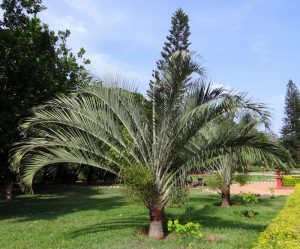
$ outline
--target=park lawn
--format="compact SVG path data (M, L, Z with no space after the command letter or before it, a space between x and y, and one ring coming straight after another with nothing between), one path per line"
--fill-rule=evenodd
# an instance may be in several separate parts
M249 175L249 181L262 182L266 182L275 181L275 176L263 175Z
M270 182L275 181L275 176L265 175L248 175L248 181L251 182ZM202 178L205 184L205 180L207 176L208 175L191 175L192 178L194 182L197 182L198 178ZM236 183L237 183L234 179L232 182L233 184Z
M187 248L187 241L171 236L161 241L151 240L144 236L136 236L137 232L146 229L148 222L148 211L140 204L128 204L122 196L122 190L118 188L92 187L78 187L62 186L46 190L38 189L36 195L17 195L11 203L0 201L0 248L11 249L77 249L132 248L136 249L153 248ZM217 205L219 201L218 195L204 195L196 190L191 190L189 201L183 206L179 208L167 208L167 215L185 222L189 220L200 223L204 228L206 238L195 243L193 248L220 249L234 248L242 249L251 248L255 243L260 232L262 232L283 206L286 199L285 197L277 197L273 199L269 197L260 198L259 204L254 210L260 214L255 218L251 219L243 217L242 213L245 207L238 205L238 197L235 198L236 205L229 208L222 208Z

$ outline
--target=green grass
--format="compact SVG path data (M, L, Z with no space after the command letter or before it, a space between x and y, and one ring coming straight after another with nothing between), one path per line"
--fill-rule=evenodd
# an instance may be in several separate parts
M148 220L148 212L144 207L138 204L128 204L122 196L122 190L113 188L68 187L59 187L46 190L40 190L33 196L19 194L11 203L0 201L0 248L10 249L14 248L25 249L77 249L131 248L135 249L156 248L186 248L186 242L176 238L156 241L143 237L136 236L137 232L147 228ZM204 227L206 238L223 238L219 241L201 240L195 244L194 248L220 249L237 248L241 249L250 248L255 242L260 232L264 230L267 225L282 207L286 197L277 197L273 200L269 197L261 198L259 204L254 210L259 213L257 217L252 219L243 217L242 213L245 207L236 205L226 209L218 206L219 200L217 195L203 195L193 189L189 201L183 206L179 208L167 208L167 215L176 218L183 222L189 221L198 222ZM233 201L238 202L237 196Z
M275 176L261 175L249 175L249 181L263 182L268 181L275 181Z
M262 175L248 175L248 181L263 182L275 181L275 177L274 176ZM204 176L193 175L191 176L194 182L197 182L198 177L199 178L203 178L203 179L205 183L205 178L208 176L204 175ZM237 183L234 179L232 182L233 183Z

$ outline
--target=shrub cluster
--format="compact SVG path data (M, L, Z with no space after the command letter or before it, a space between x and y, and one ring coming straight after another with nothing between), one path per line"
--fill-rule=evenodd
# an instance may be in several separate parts
M284 207L277 216L267 228L260 236L256 245L253 249L299 249L300 241L300 221L299 217L300 209L300 184L297 184L295 188L295 192L289 197Z
M158 190L155 184L155 178L154 173L149 170L145 167L141 165L135 164L131 164L130 167L125 165L121 169L121 178L124 185L124 195L128 201L136 202L141 201L145 203L155 203L158 195Z
M300 183L300 175L287 175L283 176L283 185L286 186L294 186L299 183Z
M188 237L197 239L201 239L204 236L203 231L203 230L200 224L198 223L189 222L185 224L180 224L177 218L176 220L172 221L173 220L169 220L167 226L168 224L168 231L171 232L175 231L177 233L184 237Z

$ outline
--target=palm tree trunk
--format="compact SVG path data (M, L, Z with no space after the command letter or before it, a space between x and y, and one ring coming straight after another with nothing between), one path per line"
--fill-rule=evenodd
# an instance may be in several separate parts
M223 190L221 192L222 202L221 206L223 207L227 207L230 206L230 185L228 186Z
M12 199L12 195L13 181L10 181L6 186L5 193L6 195L6 199L7 201L11 201Z
M162 239L164 238L163 223L164 212L164 208L160 208L154 207L155 208L150 208L149 213L150 211L150 221L149 232L148 234L150 238L157 239Z
M232 163L230 158L228 155L224 157L221 173L222 184L221 193L222 202L221 206L223 207L227 207L230 206L230 188L232 173L231 168L232 170Z

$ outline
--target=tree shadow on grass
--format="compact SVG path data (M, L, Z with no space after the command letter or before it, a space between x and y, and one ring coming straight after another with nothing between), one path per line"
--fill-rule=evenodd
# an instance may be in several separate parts
M237 216L237 220L227 219L225 214L225 217L221 217L218 215L220 211L221 207L216 207L214 202L214 200L218 201L217 198L204 197L211 201L210 205L205 205L201 208L187 207L184 212L180 216L172 217L172 209L167 209L167 218L178 218L182 222L186 222L190 221L199 222L204 228L219 229L229 229L255 231L261 232L265 229L264 225L249 223L242 218ZM131 228L137 230L147 230L148 226L148 218L146 213L137 213L136 216L120 217L105 220L105 219L98 223L90 226L82 227L81 228L68 233L67 236L74 238L80 236L107 231L114 231Z
M210 195L205 195L193 196L189 197L189 203L205 204L209 202L209 203L213 202L214 203L219 203L220 201L220 196L217 194L214 194Z
M236 209L235 207L231 207L223 208L219 206L216 206L216 203L212 203L208 205L204 205L202 208L197 209L193 207L187 207L184 213L177 218L184 223L189 221L198 222L205 228L218 229L224 229L245 230L262 231L265 229L265 225L260 224L256 224L251 221L247 222L246 218L242 217L242 212L241 208ZM220 215L220 211L224 212L224 214ZM172 213L170 216L172 217Z
M274 201L277 202L285 202L287 198L286 196L275 196L271 198L271 196L266 196L264 197L260 197L258 200L259 204L266 207L270 207L274 206Z
M126 204L126 203L120 193L113 191L111 195L108 192L104 193L103 189L99 188L85 187L59 186L54 187L52 186L47 186L47 190L42 188L34 195L22 195L16 196L13 201L10 202L0 201L0 220L14 218L18 222L42 219L51 220L64 215L76 212L91 210L104 211L116 208Z
M138 217L134 216L136 217L121 217L99 222L99 223L93 225L80 228L68 233L67 235L71 238L73 238L90 234L108 231L114 231L131 228L136 230L137 231L146 231L148 228L148 219L145 217Z

